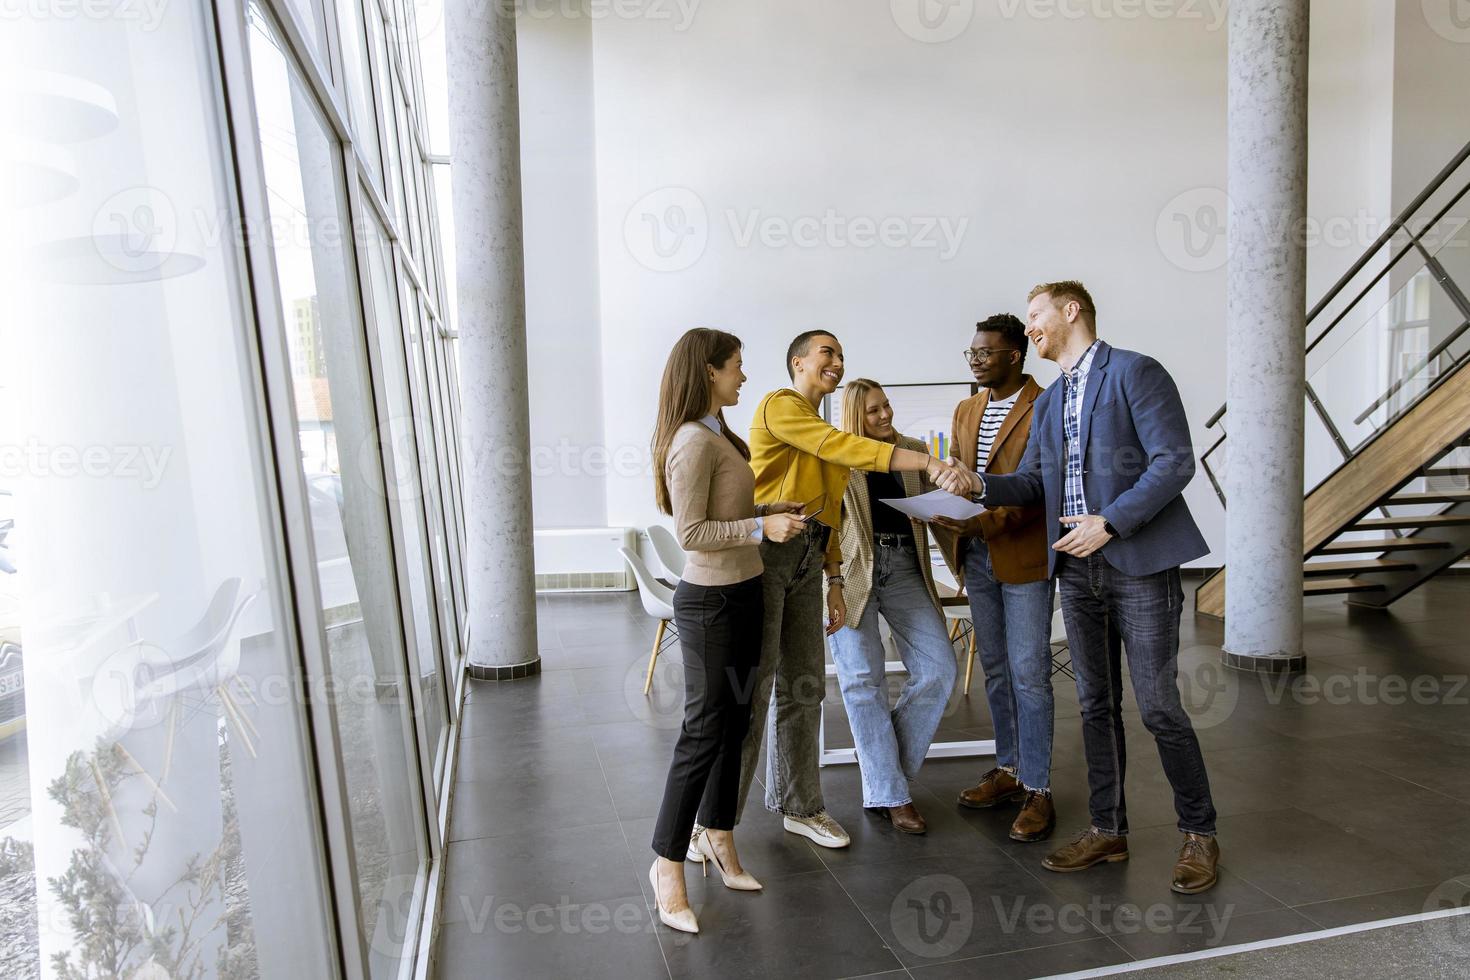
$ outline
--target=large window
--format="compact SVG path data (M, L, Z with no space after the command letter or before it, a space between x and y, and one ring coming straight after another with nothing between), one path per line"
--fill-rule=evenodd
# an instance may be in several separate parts
M147 32L123 18L31 24L27 48L56 54L47 72L29 73L20 100L29 139L43 140L73 179L27 199L15 228L36 264L24 272L23 314L7 322L0 358L0 416L5 452L0 599L0 925L6 940L5 976L330 977L338 971L336 950L293 600L284 567L274 465L268 448L248 294L241 272L235 187L219 105L214 23L205 4L173 4Z
M166 4L139 17L19 18L3 28L26 61L6 71L19 204L4 239L7 308L0 320L0 930L5 978L167 976L204 978L406 976L427 952L419 938L437 859L463 629L454 397L443 390L448 359L434 189L427 175L414 24L381 0L218 0L211 4Z

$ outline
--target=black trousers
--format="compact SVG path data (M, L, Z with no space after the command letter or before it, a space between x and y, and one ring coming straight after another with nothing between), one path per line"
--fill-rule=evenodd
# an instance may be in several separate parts
M685 715L671 763L661 808L655 825L653 848L658 855L673 861L685 860L696 814L702 826L720 830L733 830L738 812L742 745L749 728L754 681L761 655L764 602L761 576L730 586L700 586L681 581L674 596L675 619L683 657L685 684Z

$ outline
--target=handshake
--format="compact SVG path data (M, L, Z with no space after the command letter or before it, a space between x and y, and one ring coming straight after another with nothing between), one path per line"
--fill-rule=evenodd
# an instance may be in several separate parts
M975 474L963 466L957 459L943 460L932 456L926 469L926 474L931 482L941 489L957 496L966 497L981 491L983 485Z

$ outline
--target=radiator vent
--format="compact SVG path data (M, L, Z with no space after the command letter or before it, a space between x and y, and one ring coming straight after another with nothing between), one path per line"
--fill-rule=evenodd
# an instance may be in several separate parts
M630 589L630 580L627 571L616 572L584 572L535 574L535 587L538 592L578 591L626 591Z
M636 588L636 583L618 549L625 547L637 551L637 531L631 528L538 529L534 534L535 562L535 584L537 592L630 591Z

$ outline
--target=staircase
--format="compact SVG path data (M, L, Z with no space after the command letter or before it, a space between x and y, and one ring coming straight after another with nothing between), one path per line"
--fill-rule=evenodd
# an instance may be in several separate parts
M1303 547L1304 596L1343 594L1350 605L1385 607L1470 553L1470 284L1470 146L1465 146L1307 315L1306 470ZM1229 465L1228 412L1224 405L1207 424L1221 433L1200 460L1223 508L1227 503L1223 483ZM1224 567L1205 580L1196 593L1196 612L1224 618L1227 573Z

